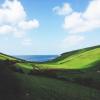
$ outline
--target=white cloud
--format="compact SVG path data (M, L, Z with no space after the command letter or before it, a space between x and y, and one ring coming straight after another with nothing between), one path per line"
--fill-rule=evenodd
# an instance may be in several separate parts
M11 33L13 32L13 28L11 26L7 25L2 25L4 26L0 26L0 34L4 34Z
M68 36L64 39L62 44L60 45L63 45L64 49L65 48L68 46L72 46L77 45L84 42L85 41L85 37L78 34L76 33L83 33L98 29L100 28L100 0L90 0L90 2L88 6L87 7L84 12L79 11L81 12L76 11L69 6L70 9L72 9L69 14L68 12L67 14L63 12L67 12L64 9L64 5L63 7L59 7L59 6L55 8L54 9L55 13L57 13L59 15L64 15L64 22L62 26L63 26L63 27L67 32ZM64 4L71 5L67 3L66 3Z
M39 21L35 19L31 20L27 20L27 16L28 17L25 10L23 6L19 0L5 0L5 2L1 5L0 10L0 34L8 34L8 33L12 34L17 37L21 37L24 36L24 35L27 30L34 29L39 27Z
M70 15L65 17L64 24L64 28L66 29L70 29L70 30L76 26L81 24L80 23L84 22L83 21L80 17L81 17L81 13L73 12L75 13L73 13ZM77 22L77 20L78 20L78 21Z
M71 13L72 11L72 9L68 3L64 3L62 7L58 6L54 7L53 10L53 11L59 15L67 15Z
M9 24L7 23L12 24L16 24L21 21L24 20L25 20L26 16L27 16L25 11L23 7L20 2L21 1L15 0L10 1L12 0L5 0L5 2L1 5L0 12L0 20L1 24Z
M86 10L83 14L83 16L89 20L98 19L100 19L100 0L92 0L88 6Z
M67 16L65 16L64 24L63 25L64 29L65 29L70 33L78 33L90 31L95 29L100 28L100 0L93 0L91 1L90 2L90 3L84 12L77 12L73 11L73 13Z
M39 23L35 18L34 20L28 21L23 21L19 23L19 28L25 30L31 29L34 28L38 28L39 27Z
M63 47L64 47L77 45L83 42L85 39L83 36L74 34L75 35L72 34L70 35L68 35L63 41L63 45L62 43Z

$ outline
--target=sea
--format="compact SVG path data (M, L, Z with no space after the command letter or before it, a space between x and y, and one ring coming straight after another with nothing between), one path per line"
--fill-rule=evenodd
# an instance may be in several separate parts
M19 58L24 60L29 61L42 62L49 61L58 57L58 55L13 55L17 58Z

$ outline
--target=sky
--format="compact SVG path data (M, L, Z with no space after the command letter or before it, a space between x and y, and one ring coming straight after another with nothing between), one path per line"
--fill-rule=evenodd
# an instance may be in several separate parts
M78 49L92 46L100 44L100 0L0 0L0 52L12 55L42 55L59 54L70 51Z

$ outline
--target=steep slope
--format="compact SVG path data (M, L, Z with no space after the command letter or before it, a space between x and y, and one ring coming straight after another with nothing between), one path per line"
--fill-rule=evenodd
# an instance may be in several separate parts
M26 61L21 59L5 54L1 53L0 53L0 60L5 60L18 61Z
M65 59L70 56L78 54L83 53L90 50L98 48L100 48L100 45L96 45L98 46L89 47L77 50L68 52L62 54L58 57L57 58L47 62L52 62L52 63L60 61Z
M92 66L88 66L97 61L100 61L100 46L94 46L96 47L92 47L79 50L75 51L74 51L67 53L62 54L62 55L54 60L39 64L38 65L39 67L44 68L49 68L58 69L56 68L63 69L82 69L87 68Z

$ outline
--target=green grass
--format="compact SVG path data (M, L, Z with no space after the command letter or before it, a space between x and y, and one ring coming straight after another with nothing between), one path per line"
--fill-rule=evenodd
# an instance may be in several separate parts
M23 63L19 62L20 63L16 63L16 67L18 67L22 69L25 73L29 73L31 69L32 70L34 66L34 64L26 62Z
M84 51L76 53L72 55L68 56L65 58L64 58L61 60L59 56L59 58L60 60L59 60L55 62L55 59L53 63L53 61L49 62L45 63L47 62L39 64L36 65L39 66L41 68L51 68L58 69L56 68L61 69L83 69L91 66L87 66L90 64L99 60L100 60L100 47L96 48L95 48L88 50L86 50L83 52ZM61 57L62 59L62 56Z
M11 60L17 60L14 58L9 56L3 55L5 54L0 54L0 60L4 60L8 59Z
M34 76L25 74L24 73L22 74L15 72L11 71L10 68L12 66L4 66L0 65L0 100L32 100L95 100L93 99L99 100L100 98L100 91L92 88L87 87L73 83L68 82L55 79L38 76ZM12 67L14 67L13 65Z
M18 61L23 61L25 60L19 59L17 58L6 54L0 53L0 60L5 60Z
M0 100L45 100L100 100L100 89L98 89L100 82L100 46L94 46L96 47L92 47L74 51L62 54L62 55L55 59L51 61L41 63L29 62L14 58L15 57L10 56L0 53ZM58 76L62 76L66 79L71 79L75 81L66 81L58 79L50 78L41 76L29 75L29 72L33 70L36 66L37 67L41 69L59 69L59 71L57 73ZM88 86L87 86L83 84L78 84L80 83L76 82L76 79L93 79L93 83L90 81ZM22 69L24 73L17 72L11 69L14 68L18 68ZM9 62L16 61L16 64L11 64L1 63L4 62L8 59L9 59ZM80 73L71 73L67 73L68 69L69 71L80 71Z
M20 89L24 89L24 98L28 98L28 100L33 100L31 99L38 100L95 100L93 99L99 100L100 98L100 94L99 96L100 91L90 88L79 85L72 83L62 81L54 79L41 77L24 75L20 74L16 74L17 78L21 81L20 82L22 88ZM29 93L29 96L26 96L27 93Z
M0 54L0 60L6 60L6 59L19 61L21 62L17 63L17 66L19 66L26 69L30 69L29 70L33 68L34 66L35 65L39 67L41 69L82 69L87 68L92 66L88 66L95 62L99 60L100 60L100 46L93 46L95 47L91 47L83 49L70 52L62 54L62 55L55 59L51 61L41 63L37 63L33 62L34 63L25 61L24 62L23 64L22 60L20 60L10 56L2 54Z

